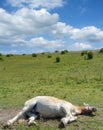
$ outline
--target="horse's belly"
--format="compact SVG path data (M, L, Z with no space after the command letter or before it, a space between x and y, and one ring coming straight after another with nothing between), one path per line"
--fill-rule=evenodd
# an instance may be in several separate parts
M54 117L61 116L60 107L60 106L61 105L50 102L48 103L45 102L43 103L39 103L38 102L36 111L40 113L43 117Z

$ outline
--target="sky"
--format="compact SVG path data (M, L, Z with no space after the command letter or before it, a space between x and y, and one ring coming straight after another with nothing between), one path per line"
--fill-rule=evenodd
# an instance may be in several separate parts
M29 54L36 53L49 52L53 52L57 50L79 51L84 50L94 50L98 49L103 48L103 0L0 0L0 53L5 54Z

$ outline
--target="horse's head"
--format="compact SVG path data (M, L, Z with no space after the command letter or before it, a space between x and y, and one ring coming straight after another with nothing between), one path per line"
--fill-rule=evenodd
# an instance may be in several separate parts
M82 114L91 114L97 111L98 109L96 107L92 106L88 105L90 104L85 104L84 102L84 109L82 110Z

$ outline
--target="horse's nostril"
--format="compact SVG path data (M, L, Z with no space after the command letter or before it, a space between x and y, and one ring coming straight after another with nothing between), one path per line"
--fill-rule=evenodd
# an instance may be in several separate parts
M94 108L94 111L97 111L97 108Z

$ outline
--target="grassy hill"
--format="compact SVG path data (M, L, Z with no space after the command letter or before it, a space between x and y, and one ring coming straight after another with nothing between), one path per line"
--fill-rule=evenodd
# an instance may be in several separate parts
M102 130L103 128L102 120L103 116L103 54L101 54L96 51L94 52L93 53L93 59L89 60L85 60L84 56L83 55L82 57L80 52L69 52L64 54L58 53L51 53L37 54L36 58L31 55L14 55L9 57L7 56L0 56L1 57L2 57L0 61L0 108L11 108L22 107L25 101L32 97L39 95L48 95L53 96L64 99L78 105L82 105L85 102L95 106L99 108L99 112L98 110L96 117L82 117L75 122L68 125L69 130ZM39 124L39 127L34 127L28 128L26 129L35 130L45 130L49 129L49 130L53 129L52 126L41 126L41 128ZM60 57L60 62L56 62L56 57ZM17 128L22 130L26 128L19 128ZM86 124L85 120L87 120ZM57 129L59 128L54 128Z

